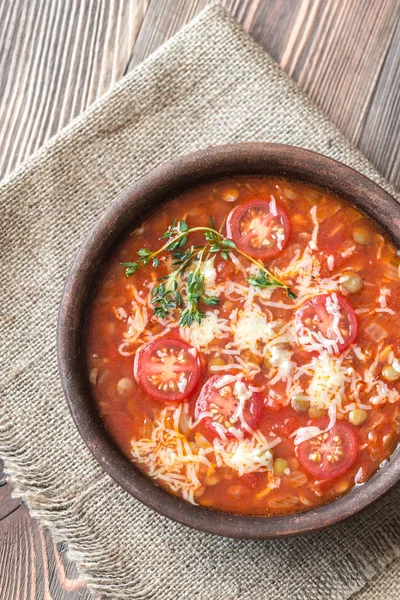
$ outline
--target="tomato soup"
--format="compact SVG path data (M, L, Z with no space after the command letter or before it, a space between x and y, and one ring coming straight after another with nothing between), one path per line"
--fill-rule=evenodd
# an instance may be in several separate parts
M91 307L87 338L88 375L97 407L108 430L125 455L160 487L194 504L229 513L267 516L299 512L330 502L371 477L389 458L400 439L400 290L398 251L370 219L333 194L299 183L276 178L235 178L208 185L170 201L126 237L106 267Z

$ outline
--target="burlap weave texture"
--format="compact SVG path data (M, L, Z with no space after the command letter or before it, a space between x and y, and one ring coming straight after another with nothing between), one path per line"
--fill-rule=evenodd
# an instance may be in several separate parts
M90 585L99 594L122 599L191 600L344 600L355 594L362 598L396 598L400 567L400 535L399 518L400 488L357 518L318 535L275 542L258 542L221 539L189 530L151 512L119 489L90 456L71 421L60 387L55 350L57 312L65 277L77 248L96 219L124 187L154 167L174 157L208 145L244 141L273 141L309 148L349 164L395 194L363 156L351 146L246 33L242 32L218 6L210 7L42 149L0 187L2 221L1 242L0 334L2 351L0 413L0 455L5 457L8 473L35 516L59 538L68 542L71 555ZM390 586L382 573L390 567Z

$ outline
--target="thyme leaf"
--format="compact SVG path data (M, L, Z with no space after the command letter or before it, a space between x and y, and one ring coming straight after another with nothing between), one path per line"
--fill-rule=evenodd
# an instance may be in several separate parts
M136 272L139 267L139 264L136 262L122 262L121 265L125 267L125 276L128 277L132 275Z
M260 270L257 276L253 275L252 275L247 278L247 282L251 285L255 287L264 288L275 286L276 286L276 284L272 278L267 274L261 271Z
M166 283L160 283L154 287L151 293L152 298L151 302L154 306L155 315L161 318L165 318L171 309L174 309L182 305L182 297L178 289L178 282L174 279L166 278Z
M251 285L263 289L270 287L280 287L285 289L288 297L292 299L296 299L297 297L295 293L290 290L291 289L278 280L268 272L264 272L260 270L258 275L252 275L247 278L247 282Z
M174 219L172 223L168 228L166 232L160 237L160 240L169 238L175 236L177 232L176 229L176 219Z
M161 318L165 318L171 310L182 309L180 319L180 326L189 326L195 322L200 323L206 314L199 308L200 301L209 306L217 305L219 301L218 296L209 296L205 293L204 272L204 263L203 256L207 249L208 256L212 255L211 261L218 253L224 261L228 261L230 257L229 252L236 252L260 268L259 273L248 277L247 281L251 285L262 288L277 287L285 289L287 294L291 298L295 300L296 296L287 285L278 279L259 262L238 248L233 240L225 237L220 232L216 230L214 220L210 217L211 227L189 227L185 221L173 221L161 238L167 240L163 246L155 251L145 247L140 249L137 253L139 257L139 261L122 263L126 268L125 273L127 277L135 273L137 269L151 262L153 267L157 268L160 263L158 256L164 252L169 254L175 270L171 273L158 279L158 283L151 292L151 302L154 307L154 313ZM195 232L202 232L206 242L202 245L185 247L188 241L189 235ZM187 268L197 261L195 268L188 275L185 282ZM182 287L185 291L182 297Z

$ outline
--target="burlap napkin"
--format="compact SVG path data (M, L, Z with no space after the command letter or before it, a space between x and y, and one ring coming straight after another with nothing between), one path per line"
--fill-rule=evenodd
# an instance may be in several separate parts
M78 246L93 223L121 189L157 165L178 155L209 145L250 140L282 142L313 149L353 166L394 193L363 156L355 150L250 38L216 5L205 11L48 144L1 185L1 288L0 295L2 364L0 414L0 452L18 492L28 503L32 514L69 545L70 554L94 591L114 598L168 600L346 599L369 583L359 598L394 598L399 576L400 540L399 519L400 487L359 517L319 535L273 542L234 541L201 534L173 523L149 511L121 490L99 467L85 447L73 425L60 388L56 360L56 318L64 278ZM390 567L387 578L381 574Z

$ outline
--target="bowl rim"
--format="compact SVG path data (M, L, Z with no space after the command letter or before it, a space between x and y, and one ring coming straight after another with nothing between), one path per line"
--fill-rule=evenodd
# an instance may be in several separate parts
M364 175L345 165L325 156L299 147L258 142L249 142L210 147L175 159L155 168L121 192L99 219L86 237L77 254L65 282L57 322L57 352L60 376L65 397L74 422L87 447L103 469L126 491L149 508L177 522L201 531L222 536L247 539L267 539L285 537L319 531L349 518L378 500L400 481L400 451L399 446L390 459L370 480L329 504L301 513L272 517L246 516L219 512L193 505L168 493L143 474L123 455L107 432L96 409L90 392L84 358L83 335L89 297L94 288L97 274L102 264L128 231L133 229L135 219L141 218L150 211L149 205L159 198L164 202L188 189L213 180L231 176L274 175L302 181L334 192L375 219L394 241L400 241L400 207L394 198Z

